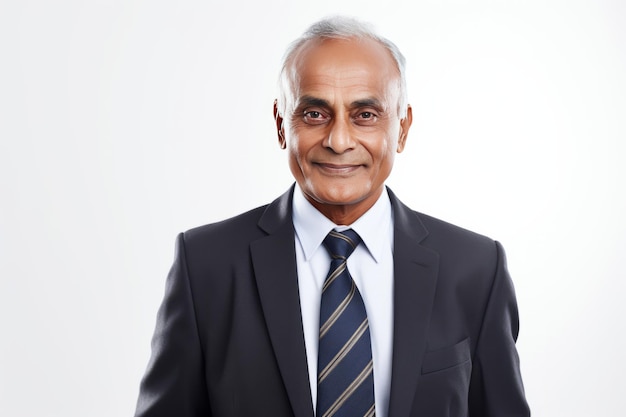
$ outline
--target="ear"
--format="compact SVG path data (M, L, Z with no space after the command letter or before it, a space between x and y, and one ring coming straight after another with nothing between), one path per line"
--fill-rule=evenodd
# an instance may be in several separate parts
M404 149L406 142L409 130L411 126L412 122L412 109L410 105L408 105L406 114L405 118L400 120L400 134L398 140L397 153L401 153Z
M282 149L286 149L286 141L284 131L283 117L280 114L278 109L277 100L274 100L273 109L273 113L276 125L277 132L279 145Z

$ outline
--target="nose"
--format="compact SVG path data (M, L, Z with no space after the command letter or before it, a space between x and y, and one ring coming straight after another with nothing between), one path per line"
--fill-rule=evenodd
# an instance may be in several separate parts
M330 128L330 131L324 144L328 148L337 154L341 154L349 150L354 148L356 143L352 135L350 127L350 122L345 120L342 118L335 118Z

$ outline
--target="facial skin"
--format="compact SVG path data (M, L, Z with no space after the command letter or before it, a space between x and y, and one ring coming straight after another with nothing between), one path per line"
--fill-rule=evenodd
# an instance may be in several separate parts
M310 41L303 46L292 62L291 81L293 102L286 103L286 115L280 115L275 102L274 109L280 147L288 149L290 169L306 198L323 214L337 225L350 225L373 206L383 191L384 182L391 172L395 154L403 150L412 118L410 105L404 119L399 118L399 72L388 50L375 40L362 39Z

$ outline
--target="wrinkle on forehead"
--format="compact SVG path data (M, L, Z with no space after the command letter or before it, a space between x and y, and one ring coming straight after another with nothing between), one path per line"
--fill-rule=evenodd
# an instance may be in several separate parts
M368 38L352 38L348 39L318 39L307 41L293 57L288 68L290 83L288 103L290 108L285 108L288 113L294 112L301 95L316 95L315 90L324 90L328 93L327 87L339 90L343 89L350 90L354 93L362 90L363 95L359 99L368 99L372 98L388 102L386 107L392 103L388 100L397 100L399 105L400 93L400 74L392 55L383 45L376 41ZM377 92L382 97L372 97L372 92ZM331 97L319 97L327 100Z

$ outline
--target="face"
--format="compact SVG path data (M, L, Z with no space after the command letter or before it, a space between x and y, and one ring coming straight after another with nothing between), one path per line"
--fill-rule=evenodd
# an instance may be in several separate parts
M385 181L392 169L395 153L402 151L411 122L411 108L404 119L399 119L399 72L388 50L378 42L368 39L309 41L294 58L291 74L292 102L286 103L284 116L274 107L280 144L288 149L290 169L306 197L314 206L337 224L350 224L371 207L382 193Z

